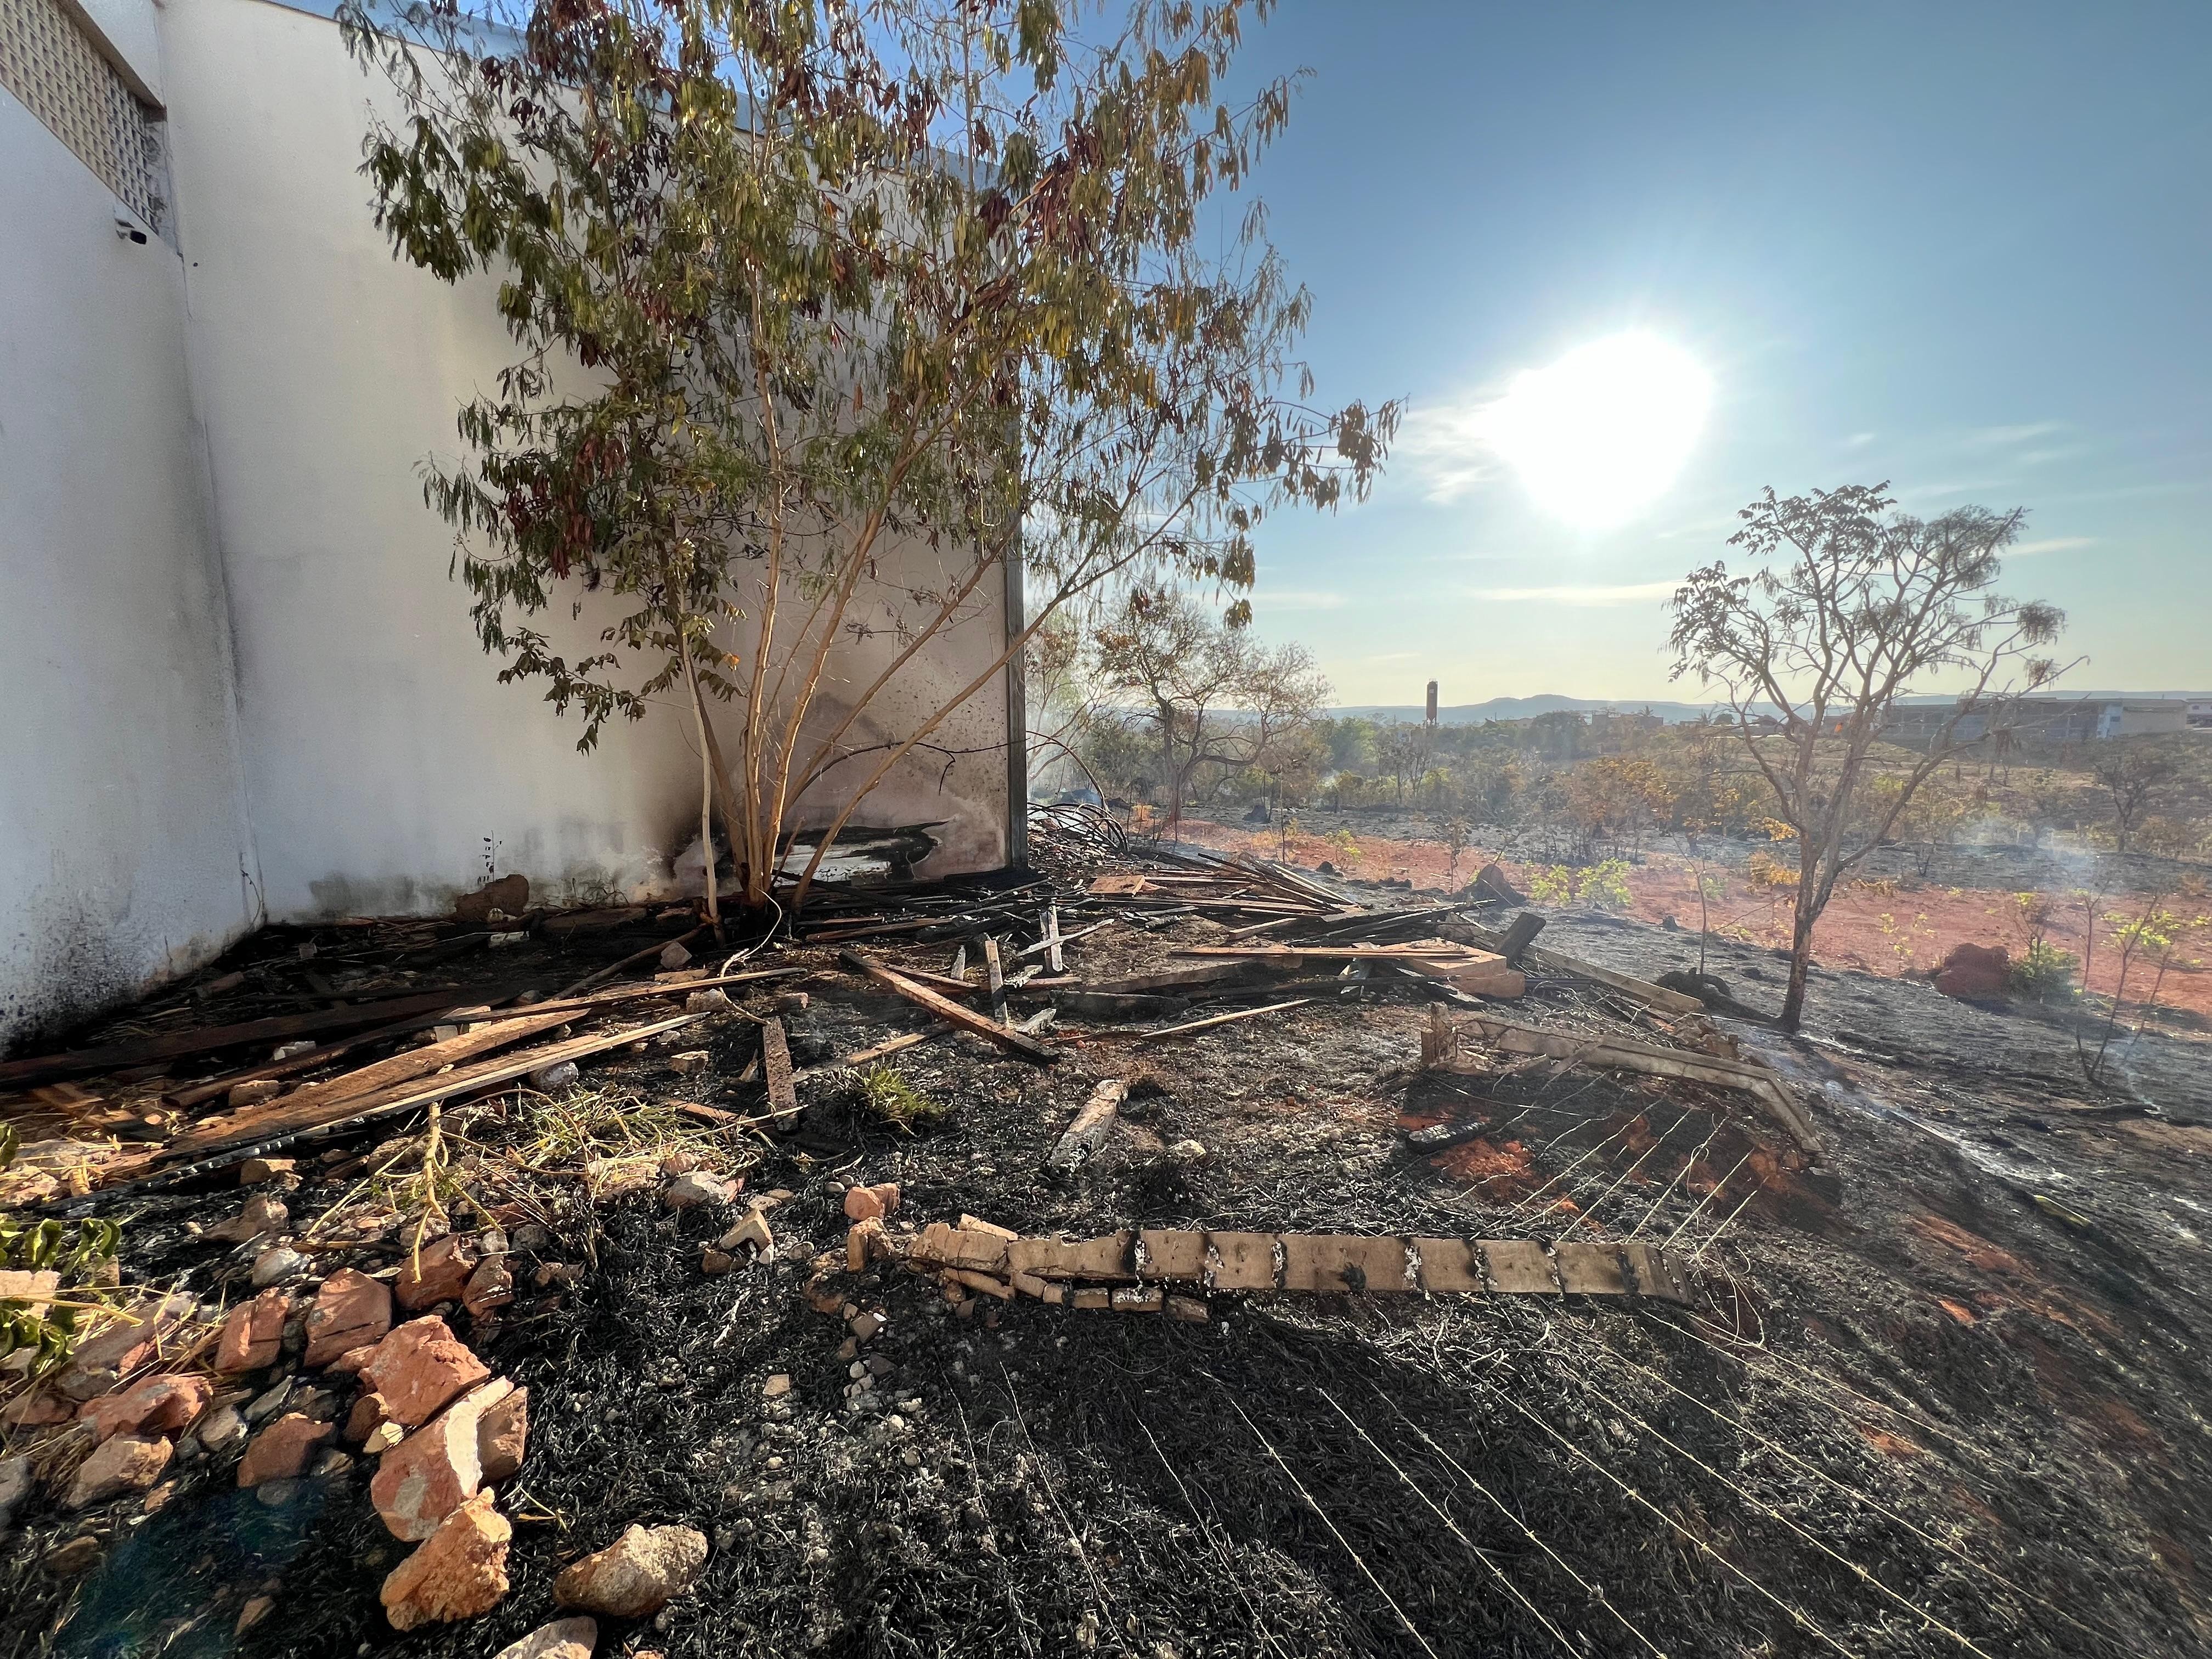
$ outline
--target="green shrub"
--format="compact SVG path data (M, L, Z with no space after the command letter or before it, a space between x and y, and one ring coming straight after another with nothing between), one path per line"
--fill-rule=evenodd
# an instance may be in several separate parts
M2077 958L2043 939L2033 939L2023 956L2010 964L2007 984L2014 994L2044 1003L2075 995L2075 975L2078 966Z

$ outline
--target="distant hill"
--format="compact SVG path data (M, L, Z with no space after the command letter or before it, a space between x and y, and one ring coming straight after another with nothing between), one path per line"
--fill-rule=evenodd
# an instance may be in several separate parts
M1440 725L1478 724L1488 720L1517 720L1562 711L1587 712L1609 708L1626 714L1649 711L1670 724L1697 720L1723 705L1639 699L1588 699L1548 693L1526 697L1498 697L1477 703L1439 707ZM1337 718L1360 717L1384 722L1419 721L1425 713L1421 705L1372 705L1335 708L1327 712ZM2172 690L2134 691L2058 690L2048 695L2070 698L2144 700L2180 698L2212 701L2212 694ZM1909 697L1907 703L1947 700L1940 697Z
M1589 712L1609 708L1622 713L1652 712L1671 724L1702 719L1713 705L1648 700L1589 699L1545 694L1525 697L1498 697L1478 703L1440 707L1438 715L1440 724L1477 724L1488 720L1525 720L1561 711ZM1419 721L1425 712L1421 705L1398 706L1351 706L1329 710L1335 718L1360 717L1382 721Z

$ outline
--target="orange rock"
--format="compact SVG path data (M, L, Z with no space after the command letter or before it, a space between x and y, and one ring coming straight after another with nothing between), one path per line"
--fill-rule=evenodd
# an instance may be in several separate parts
M881 1200L873 1187L856 1186L848 1188L844 1196L843 1209L848 1218L854 1222L879 1218L884 1214Z
M848 1267L849 1271L858 1273L865 1270L870 1259L873 1240L883 1237L884 1230L880 1219L871 1218L855 1223L848 1231Z
M289 1313L290 1298L283 1289L272 1288L232 1309L223 1320L214 1365L220 1375L263 1369L275 1363L279 1355L283 1327Z
M417 1431L381 1456L370 1486L372 1499L388 1529L397 1537L411 1542L430 1537L446 1518L477 1493L481 1485L481 1467L477 1450L475 1419L447 1413Z
M305 1320L307 1344L303 1364L318 1368L355 1349L376 1344L386 1334L392 1326L392 1295L383 1284L349 1267L335 1271L323 1283Z
M237 1484L240 1488L253 1487L269 1480L295 1477L302 1472L312 1453L337 1432L334 1424L318 1421L300 1413L288 1413L264 1428L251 1442L238 1469Z
M509 1585L505 1567L513 1528L494 1508L494 1494L488 1488L453 1511L434 1534L386 1577L380 1596L392 1627L404 1632L428 1623L458 1620L486 1613L503 1597Z
M384 1338L359 1371L367 1387L384 1396L387 1417L406 1427L422 1424L463 1392L489 1377L489 1370L452 1333L442 1319L429 1316L398 1326Z
M648 1618L691 1583L704 1565L709 1549L706 1536L692 1528L679 1526L646 1527L634 1523L611 1546L571 1564L556 1577L554 1588L555 1604L626 1619Z
M381 1518L395 1536L411 1541L428 1537L448 1515L476 1494L483 1482L478 1437L484 1413L514 1395L514 1386L507 1378L492 1380L456 1401L444 1413L382 1455L370 1486L371 1496Z
M53 1378L51 1387L64 1397L81 1403L113 1389L119 1377L155 1356L161 1339L193 1311L196 1304L189 1296L143 1297L124 1311L117 1320L78 1344L68 1364Z
M214 1393L211 1380L201 1376L164 1376L147 1377L122 1393L87 1403L79 1412L79 1419L91 1423L98 1437L103 1441L117 1433L174 1435L187 1427L204 1410Z
M401 1308L415 1310L459 1300L477 1261L471 1243L459 1235L450 1235L424 1245L417 1257L412 1250L404 1260L392 1291Z
M357 1396L351 1408L343 1431L343 1437L349 1443L359 1444L366 1441L374 1431L388 1419L383 1396L373 1390L366 1390Z
M495 1484L505 1482L519 1472L526 1455L528 1425L528 1389L518 1388L511 1394L490 1405L480 1416L478 1428L478 1452L483 1480Z

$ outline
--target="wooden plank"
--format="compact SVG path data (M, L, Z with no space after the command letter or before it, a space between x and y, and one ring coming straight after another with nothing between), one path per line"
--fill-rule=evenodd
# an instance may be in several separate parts
M1054 975L1061 974L1065 969L1057 905L1054 903L1047 906L1043 914L1042 925L1047 971Z
M334 1124L397 1113L520 1078L542 1067L584 1058L696 1023L705 1015L680 1015L648 1024L585 1036L526 1050L507 1058L445 1073L426 1085L403 1085L365 1097L354 1097L335 1103L317 1114L299 1114L307 1121L288 1121L277 1126L258 1120L249 1133L228 1136L221 1146L198 1146L192 1150L205 1155L234 1146L253 1146L279 1136L293 1136ZM175 1142L161 1155L161 1165L166 1179L172 1174L165 1166L182 1160L174 1157Z
M1622 1270L1618 1246L1592 1242L1566 1241L1553 1244L1553 1255L1562 1289L1570 1293L1624 1296L1629 1293L1629 1286Z
M994 936L987 935L981 942L991 1018L1002 1026L1009 1024L1006 986L998 941Z
M1140 1276L1148 1279L1195 1282L1203 1279L1206 1269L1207 1242L1206 1233L1192 1231L1146 1229L1139 1232Z
M1294 925L1301 917L1286 915L1230 931L1225 937L1232 939L1246 938Z
M1559 1286L1549 1259L1540 1243L1532 1241L1490 1241L1480 1243L1487 1279L1497 1292L1506 1294L1532 1294L1555 1293Z
M1048 954L1056 959L1060 947L1087 937L1115 924L1121 918L1109 917L1102 921L1069 933L1057 933L1052 938L1025 948L1016 953L1013 959L1018 961L1042 953ZM1056 974L1065 970L1060 966L1054 966L1051 971Z
M911 1001L917 1003L957 1028L987 1038L1019 1055L1037 1063L1050 1064L1059 1057L1052 1048L965 1008L852 950L840 951L840 962Z
M1522 951L1520 959L1527 964L1584 977L1618 991L1650 1006L1680 1013L1704 1012L1705 1006L1699 1000L1560 952L1531 945ZM1438 932L1449 939L1464 939L1482 948L1497 951L1506 936L1475 923L1456 922L1439 925Z
M1099 1083L1049 1154L1046 1167L1061 1173L1073 1173L1097 1152L1112 1132L1120 1105L1127 1096L1127 1085L1119 1079L1108 1079Z
M1433 1293L1486 1293L1488 1288L1475 1249L1465 1240L1418 1237L1411 1241L1420 1259L1419 1278L1422 1289Z
M1283 1285L1285 1290L1340 1294L1355 1288L1382 1293L1404 1292L1414 1288L1406 1277L1407 1257L1404 1241L1397 1237L1326 1234L1287 1234L1281 1236L1285 1255Z
M840 1064L848 1066L858 1066L866 1065L926 1042L939 1039L947 1034L940 1030L927 1032L904 1034L846 1055Z
M1157 970L1107 981L1086 982L1082 988L1085 991L1109 994L1139 994L1229 981L1242 978L1248 969L1242 962L1215 962Z
M1185 947L1172 953L1179 957L1254 960L1293 964L1303 959L1333 961L1433 961L1442 963L1496 960L1496 954L1449 942L1435 945L1417 944L1382 945L1311 946L1275 944L1255 946Z
M613 963L588 974L556 994L556 1000L576 995L635 963L659 955L671 944L685 944L708 930L703 924L672 939L659 940ZM549 934L552 926L548 923Z
M1503 933L1498 947L1498 954L1508 965L1515 964L1547 925L1547 919L1539 912L1524 909L1516 916Z
M189 1030L144 1039L0 1062L0 1090L27 1089L38 1084L233 1048L356 1029L391 1021L403 1016L470 1006L476 993L439 991L333 1009L270 1018L229 1025Z
M1171 1036L1188 1035L1273 1012L1284 1011L1309 1004L1313 999L1300 998L1251 1009L1235 1012L1153 1030L1128 1033L1098 1033L1099 1036L1129 1035L1140 1041L1154 1041Z
M780 1018L771 1016L762 1025L762 1064L767 1084L770 1115L778 1127L788 1127L798 1121L799 1109L787 1036Z
M229 1143L242 1135L250 1139L267 1131L267 1126L300 1119L304 1113L311 1121L326 1108L352 1098L364 1097L522 1041L567 1023L573 1016L557 1012L486 1024L453 1038L418 1048L319 1084L311 1084L264 1105L210 1119L169 1142L167 1152L186 1155L204 1146Z
M1267 1233L1208 1231L1206 1284L1209 1290L1271 1291L1278 1288L1276 1259L1277 1235Z
M1491 1044L1507 1052L1547 1055L1601 1069L1617 1069L1707 1084L1747 1092L1764 1104L1769 1114L1806 1152L1817 1153L1820 1145L1816 1132L1778 1074L1753 1063L1666 1048L1615 1036L1590 1037L1541 1028L1480 1012L1465 1016L1464 1024L1480 1031Z
M1659 1247L1643 1241L1629 1241L1620 1247L1626 1267L1633 1276L1637 1293L1643 1297L1681 1303L1690 1300L1687 1285L1670 1255Z

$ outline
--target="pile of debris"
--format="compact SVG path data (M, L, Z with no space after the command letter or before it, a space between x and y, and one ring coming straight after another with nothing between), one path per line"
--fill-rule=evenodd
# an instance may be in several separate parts
M1426 1012L1418 1077L1447 1103L1405 1139L1416 1158L1461 1150L1501 1121L1449 1103L1530 1065L1644 1079L1769 1170L1808 1171L1821 1151L1792 1085L1709 1018L1699 999L1534 945L1535 915L1493 930L1473 902L1395 909L1267 862L1121 846L1109 855L1046 832L1033 877L828 891L789 932L690 957L706 930L690 909L531 913L518 885L474 895L447 928L358 923L255 942L255 961L185 988L109 1040L0 1066L24 1139L8 1202L51 1217L121 1213L171 1279L100 1289L64 1368L20 1363L7 1394L0 1505L38 1523L47 1576L64 1585L180 1492L234 1484L264 1508L307 1516L356 1490L404 1555L380 1570L382 1615L398 1632L483 1617L508 1597L514 1527L552 1520L526 1492L532 1390L497 1362L505 1341L555 1327L592 1279L608 1218L649 1192L659 1231L689 1241L696 1282L732 1285L732 1319L787 1265L805 1263L805 1303L843 1321L846 1409L878 1414L885 1269L926 1279L957 1320L990 1327L1019 1302L1218 1328L1228 1304L1278 1298L1600 1298L1676 1309L1705 1301L1696 1249L1673 1245L1719 1195L1749 1203L1693 1153L1659 1198L1687 1212L1663 1240L1602 1224L1572 1171L1518 1200L1522 1236L1479 1225L1498 1211L1465 1205L1448 1225L1332 1231L1291 1224L1113 1225L1097 1232L902 1219L899 1182L849 1183L824 1175L856 1098L905 1086L886 1062L929 1042L974 1043L963 1062L1106 1070L1036 1167L1050 1191L1079 1198L1151 1046L1295 1025L1315 1011L1354 1003ZM705 1569L710 1540L697 1527L634 1524L607 1548L568 1561L534 1612L649 1619ZM195 1024L191 1018L344 958L365 977L307 987L334 1006ZM827 1200L839 1211L843 1249L773 1218ZM222 1611L241 1635L268 1617L276 1578ZM587 1653L597 1635L573 1619L529 1638ZM794 1402L789 1370L757 1385L772 1424ZM793 1184L747 1198L746 1176L773 1160ZM1587 1121L1613 1140L1626 1106L1610 1094ZM1207 1150L1189 1139L1164 1148L1164 1167L1200 1165ZM204 1217L237 1182L250 1194L236 1213Z

